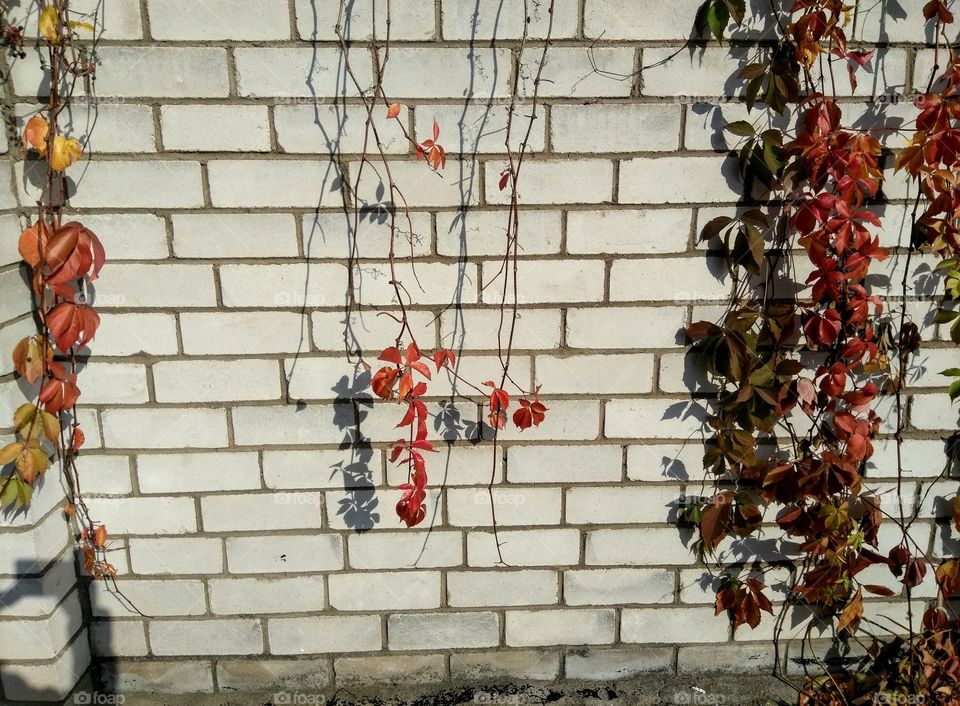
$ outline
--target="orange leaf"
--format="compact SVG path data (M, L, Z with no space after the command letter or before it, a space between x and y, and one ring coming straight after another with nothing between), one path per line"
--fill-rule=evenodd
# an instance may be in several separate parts
M42 156L46 155L47 147L47 139L50 127L48 121L40 115L34 115L27 123L24 132L24 142L25 146L32 147Z
M392 399L394 391L393 390L394 383L398 374L398 369L391 367L383 367L374 374L371 383L371 387L375 394L384 399Z
M387 114L387 118L390 119L396 118L399 115L401 107L400 103L394 103L389 106Z
M851 634L855 633L858 624L863 615L863 607L862 590L859 588L854 596L844 609L837 624L837 632L848 630Z
M21 340L13 350L13 362L16 370L29 384L33 384L43 376L46 368L46 362L52 359L53 352L47 340L39 335Z
M36 269L41 261L41 249L45 249L49 236L49 227L44 223L38 222L29 227L22 232L19 242L19 251L21 256L32 268Z

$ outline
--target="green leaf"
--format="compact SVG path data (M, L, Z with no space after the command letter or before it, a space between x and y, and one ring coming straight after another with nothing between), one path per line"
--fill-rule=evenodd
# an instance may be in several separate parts
M956 258L947 258L936 265L935 271L939 271L952 269L957 266L958 262Z
M754 208L749 210L742 214L741 220L746 223L762 229L767 229L769 226L769 222L767 216L759 209Z
M746 120L739 120L728 123L724 128L724 129L733 134L742 137L753 137L755 134L754 126Z
M960 394L960 380L957 380L950 385L948 391L951 401L955 401Z
M960 312L943 309L938 309L934 317L934 323L942 324L943 323L947 323L955 319L960 316Z
M710 6L706 14L707 24L711 32L718 41L722 42L723 38L723 34L729 22L730 16L729 10L724 3L715 1Z
M15 475L9 478L5 477L0 481L0 485L7 483L0 498L0 507L5 511L16 511L22 508L29 506L32 495L32 488L18 476Z
M700 238L701 242L707 241L715 237L733 222L733 218L726 216L720 216L713 219L706 224L701 231Z
M960 344L960 319L956 320L951 328L950 333L951 340L955 343Z
M744 19L746 11L746 7L745 0L724 0L726 6L731 17L733 18L737 25L741 25Z
M941 375L952 377L960 377L960 368L953 367L955 368L949 368L940 372Z
M750 80L745 91L745 100L748 111L752 110L763 84L763 74L762 74L755 77Z

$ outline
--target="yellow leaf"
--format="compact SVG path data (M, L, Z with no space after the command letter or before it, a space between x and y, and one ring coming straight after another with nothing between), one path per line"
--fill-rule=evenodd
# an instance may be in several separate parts
M40 115L34 115L27 123L24 132L24 145L34 148L41 156L45 155L47 148L47 138L49 131L49 124L47 120Z
M91 23L85 22L73 21L68 22L68 27L72 30L81 29L92 32L94 31L94 27Z
M16 464L18 474L22 480L32 485L36 479L46 471L49 465L47 454L33 444L36 442L31 441L30 445L18 458Z
M59 135L54 138L53 148L49 157L49 162L51 169L58 172L62 172L78 159L82 154L82 148L78 141L72 138L68 139Z
M47 5L40 14L39 21L39 33L50 42L56 42L58 39L58 14L56 8L52 5Z
M8 464L17 459L24 447L22 443L18 442L14 442L0 448L0 466Z

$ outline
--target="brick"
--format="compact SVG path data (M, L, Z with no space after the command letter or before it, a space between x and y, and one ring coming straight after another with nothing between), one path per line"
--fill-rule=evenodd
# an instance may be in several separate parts
M402 655L355 657L343 657L335 659L334 666L339 686L366 686L372 683L407 684L435 684L444 680L446 676L446 661L443 655Z
M78 367L78 372L84 382L83 399L85 404L133 404L144 403L149 400L145 367L141 364L119 363L89 363Z
M928 430L951 430L956 428L958 419L957 410L952 405L948 396L941 394L933 394L929 395L914 395L911 401L910 412L910 423L914 428Z
M165 149L169 151L200 152L270 152L270 132L266 106L216 105L163 105L160 110L161 131ZM242 16L246 13L230 13L226 16ZM180 23L185 26L192 23Z
M295 577L293 578L238 578L210 579L208 583L211 613L224 615L314 612L324 610L324 586L321 577Z
M551 423L521 431L510 425L499 432L499 440L503 442L520 441L530 442L543 441L566 441L593 440L598 438L597 429L599 425L599 405L594 402L575 400L552 400L544 398L544 402L549 409Z
M553 681L559 676L559 655L554 652L517 650L493 652L489 651L470 653L455 653L450 655L450 669L452 678L474 681L509 678L527 681Z
M91 499L88 503L100 521L109 527L111 534L182 534L196 531L196 518L193 500L189 498L163 497L139 498L101 498Z
M638 565L682 565L690 561L691 553L687 546L689 539L675 528L626 528L622 529L600 529L587 532L586 540L585 563L589 565L625 566Z
M224 409L186 409L164 408L160 409L107 409L101 413L105 443L112 448L204 448L225 447L227 443L226 421ZM163 434L157 434L162 428Z
M568 654L565 661L565 676L569 679L598 680L613 680L628 679L652 673L672 672L674 663L673 648L605 649L585 648Z
M631 47L554 47L548 50L542 74L539 95L545 97L626 97L631 95L636 81L635 50ZM528 98L534 94L536 74L543 53L534 49L524 53L519 73L519 93Z
M368 572L349 574L331 574L328 578L329 585L328 592L330 604L335 610L350 611L404 610L419 609L435 609L441 606L441 590L440 573L435 571L418 571L416 572Z
M573 529L539 529L535 530L508 530L499 532L500 551L504 562L509 566L539 566L574 565L579 563L580 549L580 533ZM502 562L497 551L497 541L491 532L474 531L468 534L467 539L468 565L472 567L496 566Z
M312 258L346 258L356 247L356 257L361 258L381 257L389 251L391 238L391 222L389 218L360 220L359 230L354 231L354 222L352 218L346 218L343 213L310 213L303 216L303 226L305 253ZM405 257L429 255L431 250L431 225L429 213L410 213L409 222L405 216L397 218L394 231L395 249Z
M499 645L499 619L497 614L492 612L466 612L462 613L426 613L393 615L388 617L388 645L391 650L435 650L451 648L470 648L493 647Z
M506 134L510 112L508 106L481 105L432 105L419 107L415 112L415 139L419 142L433 138L433 126L435 120L441 129L441 144L452 153L467 155L484 154L503 154L507 153ZM541 152L545 149L546 129L543 110L538 110L531 127L531 111L529 106L517 105L511 127L511 150L518 151L526 138L528 154ZM450 134L456 135L455 141L451 141ZM528 128L531 134L527 138Z
M511 65L509 50L503 49L452 47L409 48L400 46L391 49L389 63L385 69L384 84L390 86L392 95L396 98L459 98L464 95L465 86L469 86L470 95L488 98L509 96L507 67Z
M210 532L321 528L321 517L322 494L305 492L297 493L281 492L238 495L222 495L201 497L201 513L204 529Z
M272 534L263 536L229 537L225 539L228 572L235 574L293 573L337 570L343 568L343 543L340 536L331 534L284 535Z
M165 579L159 580L141 580L118 580L118 588L129 601L145 614L152 617L202 615L206 612L206 602L203 583L198 580ZM110 585L104 582L91 582L91 609L94 616L115 618L120 617L137 617L136 613L128 607L128 603L120 598L112 589Z
M31 578L0 578L0 594L3 602L0 606L0 617L45 617L53 614L63 599L74 587L76 579L72 558L69 554L64 554L57 562L48 567L43 575Z
M43 618L26 620L8 618L0 622L0 658L7 660L37 659L46 660L55 658L82 627L83 619L77 592L71 592L52 614Z
M919 0L907 0L898 4L896 13L884 6L866 6L857 8L857 40L874 43L903 42L933 44L935 40L934 32L935 24L924 19L922 12L923 3Z
M230 452L175 454L140 454L137 458L137 474L140 491L145 494L164 493L187 493L255 489L260 489L260 471L257 456L254 452Z
M444 174L458 176L445 178L432 174L423 164L409 159L402 161L390 162L390 172L395 185L402 193L408 208L467 208L478 204L480 187L479 165L471 165L451 159L443 170ZM378 206L387 208L392 202L385 174L382 178L368 172L357 190L357 197L371 207ZM357 173L360 162L350 162L349 167L351 175Z
M621 621L621 641L628 643L662 644L694 642L726 642L729 631L729 622L721 619L717 621L713 608L695 608L691 607L675 608L647 608L623 609Z
M637 12L636 6L625 0L588 0L585 6L584 27L585 36L592 39L613 40L674 40L685 41L689 38L700 3L695 0L680 0L669 5L657 8L657 12L645 13ZM768 37L771 33L770 25L775 25L767 7L763 12L752 13L748 11L743 25L737 25L731 19L723 36L740 39L755 39L761 37Z
M35 526L20 532L5 532L0 535L0 575L17 575L41 573L45 567L62 554L65 547L67 534L62 519L54 515L50 515Z
M448 572L446 577L448 602L451 607L522 606L533 605L558 604L558 577L556 572L545 570L492 570L490 571L466 571Z
M940 476L946 460L946 446L942 440L918 440L906 439L901 448L903 477L909 479ZM874 444L875 453L868 462L866 475L871 478L897 478L897 449L894 440L877 440Z
M215 207L293 207L314 208L343 204L338 189L322 188L326 174L326 165L316 161L272 160L225 160L212 160L208 165L211 204Z
M715 151L736 150L743 139L723 129L727 124L739 120L745 120L753 124L757 117L757 113L748 111L744 104L726 102L721 105L709 102L691 104L686 106L686 118L684 130L684 145L688 150ZM787 132L791 128L789 115L773 114L770 118L770 126ZM845 112L856 107L844 105L842 110ZM765 121L760 127L761 130L768 128Z
M449 488L459 486L479 486L486 488L492 478L495 483L501 482L503 474L502 454L499 450L495 457L491 445L486 444L467 444L452 444L443 449L435 467L439 470L442 466L444 473L444 485ZM401 465L389 464L387 468L387 485L395 487L407 481L407 469Z
M148 653L145 626L143 621L96 621L90 623L90 639L94 654L98 657L145 657Z
M566 344L572 348L601 349L674 348L685 344L683 329L686 319L686 309L679 307L639 307L572 308L567 310L566 323Z
M376 311L354 311L350 317L349 336L352 350L379 353L386 348L395 344L396 333L389 327L382 326L383 317L378 317ZM319 351L343 353L344 349L343 334L347 318L342 310L337 312L314 312L310 318L314 345ZM418 340L424 345L435 340L435 315L429 311L408 311L408 323ZM394 314L399 313L394 310L389 312Z
M379 569L424 568L459 566L463 561L463 540L461 532L433 531L425 534L411 531L401 532L381 532L350 535L348 542L350 566L355 569Z
M225 691L253 692L266 688L273 689L288 688L311 689L322 690L333 682L332 664L326 659L274 659L264 660L256 658L244 660L217 660L217 682L220 689Z
M670 296L673 303L692 301L696 302L725 300L729 293L730 285L724 265L713 258L706 259L698 258L666 259L617 260L613 263L610 274L610 298L614 301L638 301L649 302L661 300L665 296Z
M472 210L467 212L443 213L437 215L437 250L440 255L459 257L463 250L470 257L497 256L502 258L506 244L506 233L509 217L509 210L485 211ZM520 251L521 255L555 254L560 252L561 228L561 213L557 211L524 210L518 215Z
M107 40L124 39L139 39L143 36L142 31L141 9L139 4L131 3L112 7L108 21L97 26L98 34L102 30L102 38ZM21 25L25 27L36 26L38 11L37 7L32 4L12 5L5 16L6 20L15 26ZM97 0L75 0L70 9L73 16L97 14L98 7L102 9Z
M648 354L605 354L564 357L536 356L536 381L552 394L577 393L590 392L596 394L642 393L652 391L653 365L653 356Z
M669 522L676 522L677 506L683 494L679 485L658 484L652 487L583 487L568 489L566 493L566 522L570 524L635 524ZM604 508L602 512L596 512L599 507Z
M205 402L255 400L279 400L281 396L280 371L277 362L272 360L235 360L231 361L194 360L190 361L165 361L154 364L152 369L157 402ZM242 380L242 386L237 385Z
M302 341L300 328L302 315L294 313L273 311L236 313L228 312L194 313L184 312L179 315L184 352L189 355L220 354L247 355L269 353L293 353L306 343Z
M687 251L690 234L690 211L676 209L615 209L617 210L575 211L568 214L566 251L571 254L584 254L607 253L621 255L630 254L675 253Z
M202 693L215 691L211 662L202 660L180 661L119 661L107 662L104 667L104 687L113 691L140 693L148 691L155 693Z
M60 702L75 688L78 678L77 674L89 668L91 659L88 639L85 633L80 633L62 653L51 663L30 663L26 664L6 663L1 678L6 698L23 703L40 699Z
M512 483L569 483L592 482L617 482L621 480L622 452L619 446L602 445L588 446L514 446L509 449L507 460L508 465L507 478Z
M351 421L345 425L342 421L339 427L335 424L339 405L309 405L301 409L294 405L275 406L239 407L233 410L232 417L235 443L239 446L248 446L281 445L303 443L336 443L342 441L348 429L353 427L351 411Z
M159 264L150 265L115 263L105 267L96 283L96 290L99 294L94 297L94 304L99 308L158 308L162 307L193 308L216 305L216 295L214 287L213 271L211 266Z
M110 46L98 47L98 65L103 67L97 74L96 93L99 99L115 97L200 98L223 97L228 96L227 54L224 48L206 47ZM49 78L36 61L18 61L12 73L15 89L18 96L32 97L38 95L38 85L44 95L48 92ZM83 191L90 190L85 184Z
M613 198L614 163L603 159L570 159L566 160L548 160L525 162L518 183L518 199L520 204L586 204L609 203ZM509 189L498 190L500 175L498 169L486 168L486 194L489 202L495 204L509 204L511 196Z
M288 3L284 0L260 0L237 7L231 0L205 0L204 4L199 6L187 0L152 0L148 7L152 38L163 41L218 40L251 41L252 40L290 39Z
M131 458L124 455L98 455L84 454L85 464L83 475L83 490L86 495L128 495L132 493Z
M524 17L525 5L521 0L507 0L495 6L488 6L473 0L442 0L442 28L444 40L504 40L521 38L525 21L529 39L537 39L552 38L574 38L577 34L578 14L576 6L559 3L554 7L552 29L546 4L534 3L528 7L529 17Z
M320 617L280 618L268 620L268 630L270 642L271 654L332 653L374 651L382 649L381 620L376 616L324 616Z
M518 281L524 282L518 293L519 303L528 304L562 302L598 302L603 300L604 274L605 267L602 260L578 260L522 261L518 263ZM497 267L486 265L485 273L484 287L490 280L497 283L489 287L485 296L496 297L497 288L502 289L502 280L493 278L497 275ZM557 282L564 282L563 289L557 288Z
M627 204L666 204L704 202L733 203L741 198L743 188L740 183L735 159L721 156L698 156L672 157L642 157L621 161L620 166L619 202Z
M0 320L5 321L27 314L31 310L30 291L29 286L22 276L19 270L10 270L0 273L0 290L6 294L0 302Z
M223 572L223 547L220 538L193 537L183 538L131 538L128 543L132 570L138 574L162 574L166 575L179 574L217 574Z
M446 495L449 521L452 525L466 527L491 526L493 522L492 509L496 514L496 521L499 526L534 525L560 525L562 498L560 490L556 488L519 488L511 486L493 489L492 508L490 494L484 489L448 489Z
M444 311L440 319L440 341L442 346L455 350L465 350L488 349L496 345L496 339L491 337L491 331L496 332L500 324L500 315L499 308L475 309L452 308ZM531 309L525 308L518 311L516 327L514 331L514 350L541 349L554 349L560 347L561 313L559 309ZM505 328L504 341L509 336L509 329ZM510 316L509 312L504 322L509 326Z
M83 188L78 190L68 184L68 195L72 208L192 208L203 206L200 167L199 163L183 161L119 161L94 160L85 162ZM40 195L34 181L38 162L17 163L15 169L18 181L21 199L26 202L35 201ZM130 188L131 184L149 184L149 188ZM105 278L108 272L106 267L101 275Z
M327 526L332 530L351 530L357 533L363 533L377 527L381 520L382 513L377 511L380 507L387 508L394 508L401 498L401 490L393 488L378 491L372 488L359 489L332 490L325 493L325 499ZM441 527L446 524L444 520L442 494L439 488L427 488L425 501L426 511L426 521L432 528Z
M154 130L152 109L146 105L103 103L96 106L96 127L88 131L89 145L95 154L122 153L152 153L157 151L157 147ZM81 102L77 106L68 111L75 124L83 125L85 121L83 114L88 108Z
M334 489L367 488L382 485L381 452L362 448L341 451L309 450L267 451L263 453L263 472L265 485L272 489Z
M629 446L627 452L627 475L631 480L650 481L680 481L698 478L702 471L702 459L704 450L699 441L689 441L684 444L672 445L656 444Z
M172 218L174 235L173 248L177 257L196 258L233 258L294 257L298 256L298 249L295 220L288 215L282 214L208 214L174 214Z
M554 609L552 610L510 611L505 612L506 644L510 646L611 644L614 640L617 616L613 610L599 609Z
M675 105L631 104L592 104L588 105L556 105L551 108L551 143L554 151L570 153L593 152L641 152L676 151L680 140L681 106Z
M22 259L19 253L17 238L9 237L0 240L0 266L19 263ZM6 232L17 233L22 230L22 226L18 218L12 214L4 214L0 216L0 227L3 227ZM3 174L9 177L9 169Z
M564 602L570 606L668 603L672 603L674 599L674 572L663 569L624 569L571 570L564 572Z
M741 645L735 646L725 645L722 650L714 646L681 646L678 651L677 664L678 672L688 674L702 672L714 673L719 670L729 673L770 673L775 663L774 655L767 645Z
M287 98L330 98L344 95L353 96L357 93L352 82L339 71L331 71L330 67L340 66L341 60L339 48L312 48L302 47L280 48L238 48L234 51L237 70L238 95L245 98L276 97ZM350 54L350 61L355 72L361 81L373 74L370 52L356 47Z
M363 106L343 105L316 105L312 104L277 105L274 111L274 120L278 146L283 152L301 154L362 154L367 133L367 112ZM372 126L376 128L384 154L407 154L412 146L395 120L387 118L384 111L377 110L373 116ZM398 117L403 125L408 125L408 108L402 107ZM367 145L367 151L371 156L379 151L371 140ZM336 214L342 220L343 214Z
M168 655L175 656L192 654L203 655L238 654L257 654L263 650L263 640L259 621L245 619L230 620L218 619L198 621L152 621L148 627L149 639L152 652L159 656Z
M426 40L434 38L434 3L430 0L409 0L401 5L391 7L391 17L390 35L391 41ZM336 3L318 3L313 0L294 0L298 32L301 39L323 41L338 41L335 28L340 20L340 11L343 6ZM377 6L377 38L383 40L386 36L386 12L383 6L376 5L370 0L358 0L349 5L349 12L345 14L342 23L345 38L355 41L368 41L372 35L372 8Z
M100 322L95 339L90 345L98 356L126 357L138 354L155 355L175 355L178 350L175 318L172 314L150 313L118 313L100 312Z

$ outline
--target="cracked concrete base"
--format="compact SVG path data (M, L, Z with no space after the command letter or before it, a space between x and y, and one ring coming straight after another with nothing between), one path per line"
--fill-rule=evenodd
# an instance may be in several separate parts
M465 685L453 683L431 687L391 685L372 687L329 689L322 691L295 691L160 695L136 694L117 694L113 702L127 706L463 706L475 704L490 704L496 706L539 706L547 704L559 706L590 706L601 704L632 706L707 706L732 705L767 706L792 704L796 702L795 692L772 677L765 676L722 673L685 676L668 675L648 676L621 681L601 682L566 682L555 684L536 684L500 681Z

